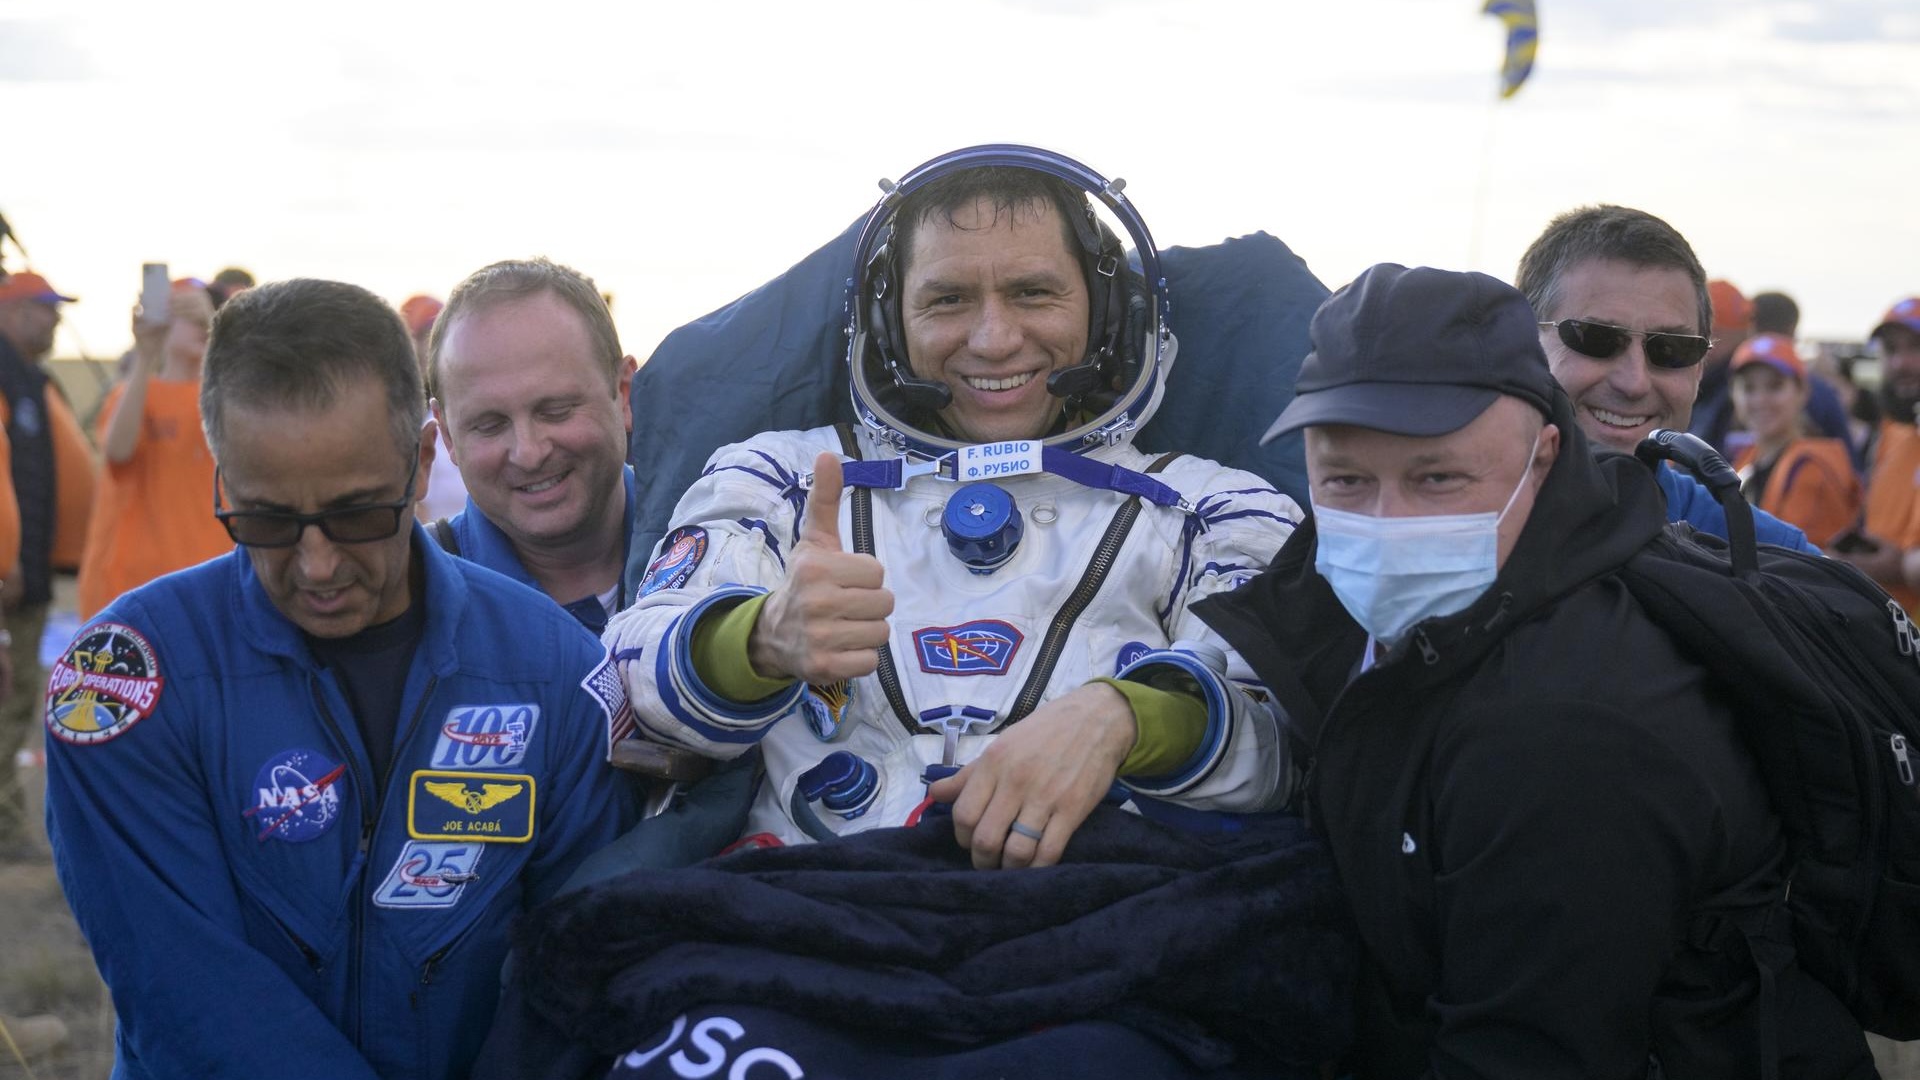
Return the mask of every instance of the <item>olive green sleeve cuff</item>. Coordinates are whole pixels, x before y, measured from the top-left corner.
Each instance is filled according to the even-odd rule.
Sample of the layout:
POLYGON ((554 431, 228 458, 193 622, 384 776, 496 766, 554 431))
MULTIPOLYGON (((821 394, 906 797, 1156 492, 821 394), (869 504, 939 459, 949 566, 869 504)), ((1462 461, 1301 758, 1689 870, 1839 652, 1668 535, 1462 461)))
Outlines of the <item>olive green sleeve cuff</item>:
POLYGON ((1103 677, 1093 680, 1111 686, 1126 698, 1136 721, 1137 737, 1133 748, 1121 765, 1118 775, 1147 777, 1171 774, 1191 760, 1204 738, 1208 720, 1207 706, 1200 697, 1183 689, 1165 688, 1145 683, 1103 677))
POLYGON ((690 656, 695 674, 705 687, 720 698, 739 703, 759 702, 791 688, 793 680, 764 678, 754 671, 749 660, 748 645, 751 632, 768 595, 763 593, 726 608, 709 610, 694 626, 690 646, 690 656))

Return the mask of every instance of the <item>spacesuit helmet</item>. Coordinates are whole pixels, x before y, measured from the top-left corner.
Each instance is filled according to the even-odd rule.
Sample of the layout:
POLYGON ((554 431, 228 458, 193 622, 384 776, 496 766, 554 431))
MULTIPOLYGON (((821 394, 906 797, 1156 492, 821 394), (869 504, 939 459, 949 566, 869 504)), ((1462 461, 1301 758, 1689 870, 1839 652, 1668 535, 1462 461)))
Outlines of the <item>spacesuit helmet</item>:
MULTIPOLYGON (((881 181, 884 194, 861 229, 847 292, 847 327, 853 405, 862 422, 897 450, 935 458, 967 443, 950 435, 938 416, 952 401, 946 384, 917 376, 909 360, 901 306, 904 275, 897 235, 900 226, 939 212, 940 180, 973 170, 1030 170, 1041 175, 1039 188, 1065 218, 1088 288, 1089 323, 1084 356, 1047 376, 1047 391, 1062 402, 1061 420, 1042 437, 1046 444, 1075 452, 1128 439, 1157 409, 1176 346, 1167 325, 1168 295, 1156 248, 1145 224, 1123 193, 1124 180, 1110 181, 1071 158, 1029 146, 994 144, 959 149, 918 166, 897 183, 881 181), (1124 229, 1133 246, 1136 266, 1101 209, 1124 229)), ((995 179, 982 177, 989 190, 995 179)))

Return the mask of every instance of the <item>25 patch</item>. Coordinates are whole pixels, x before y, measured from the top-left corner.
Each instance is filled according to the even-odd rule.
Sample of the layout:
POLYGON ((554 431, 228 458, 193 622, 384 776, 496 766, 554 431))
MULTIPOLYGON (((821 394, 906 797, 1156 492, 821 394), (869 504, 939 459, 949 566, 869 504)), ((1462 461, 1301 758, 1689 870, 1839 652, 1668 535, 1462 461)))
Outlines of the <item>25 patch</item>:
POLYGON ((662 541, 659 555, 649 564, 638 590, 638 595, 643 597, 663 589, 680 587, 689 580, 707 551, 708 537, 705 529, 698 526, 683 526, 670 534, 662 541))
POLYGON ((342 816, 343 801, 341 791, 347 772, 345 764, 337 764, 316 751, 296 748, 276 753, 257 771, 253 788, 257 794, 255 804, 243 813, 257 828, 258 841, 272 839, 296 843, 310 841, 330 831, 342 816))
POLYGON ((449 908, 455 905, 466 885, 478 878, 476 869, 485 848, 481 845, 469 842, 458 843, 409 841, 372 898, 376 906, 391 908, 449 908))
POLYGON ((431 762, 435 769, 473 770, 502 770, 517 767, 523 759, 541 714, 537 703, 493 705, 462 705, 450 710, 440 730, 431 762))
POLYGON ((997 620, 979 620, 950 627, 929 627, 913 631, 920 668, 927 673, 960 676, 985 675, 1004 675, 1008 670, 1025 636, 1010 624, 997 620))
POLYGON ((500 843, 524 843, 534 838, 535 779, 528 775, 418 770, 411 775, 408 799, 409 834, 413 839, 500 843))
POLYGON ((62 741, 78 745, 96 744, 114 739, 151 714, 157 706, 163 684, 155 650, 140 633, 122 624, 104 623, 84 631, 52 669, 49 677, 45 723, 49 733, 62 741))

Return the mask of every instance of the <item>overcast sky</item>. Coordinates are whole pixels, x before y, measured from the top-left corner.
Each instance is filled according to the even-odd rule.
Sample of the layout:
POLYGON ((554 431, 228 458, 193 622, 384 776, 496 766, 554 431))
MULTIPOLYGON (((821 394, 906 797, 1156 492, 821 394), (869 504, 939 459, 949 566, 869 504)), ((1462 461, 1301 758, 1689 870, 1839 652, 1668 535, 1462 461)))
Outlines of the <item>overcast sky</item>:
POLYGON ((1011 140, 1046 145, 1119 177, 1163 248, 1265 230, 1285 240, 1330 287, 1378 260, 1485 271, 1509 280, 1520 252, 1555 212, 1594 200, 1632 204, 1665 217, 1688 235, 1709 271, 1751 292, 1782 288, 1801 300, 1805 337, 1861 338, 1892 301, 1920 288, 1920 0, 1542 0, 1538 66, 1515 99, 1497 99, 1505 30, 1473 0, 1026 0, 631 3, 201 2, 189 5, 75 0, 0 0, 0 208, 54 284, 79 296, 58 352, 118 353, 144 260, 205 276, 236 262, 265 277, 320 276, 353 280, 397 301, 415 291, 443 295, 466 272, 498 258, 545 254, 592 274, 613 295, 625 347, 644 359, 665 332, 762 283, 835 235, 879 197, 875 182, 963 144, 1011 140))

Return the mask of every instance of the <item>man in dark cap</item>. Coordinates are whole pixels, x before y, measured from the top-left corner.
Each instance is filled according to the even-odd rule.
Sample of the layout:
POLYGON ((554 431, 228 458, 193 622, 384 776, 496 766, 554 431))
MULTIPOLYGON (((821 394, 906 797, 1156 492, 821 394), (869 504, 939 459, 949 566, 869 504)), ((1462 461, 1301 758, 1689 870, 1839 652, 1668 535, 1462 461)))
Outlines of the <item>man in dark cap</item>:
POLYGON ((1359 1078, 1470 1075, 1483 1077, 1724 1076, 1869 1077, 1873 1069, 1859 1028, 1835 997, 1796 966, 1786 910, 1781 830, 1727 700, 1634 602, 1615 575, 1667 522, 1650 472, 1630 456, 1594 458, 1565 391, 1552 378, 1527 299, 1490 276, 1381 264, 1335 294, 1316 313, 1296 395, 1267 437, 1303 427, 1312 512, 1262 576, 1198 609, 1272 687, 1315 760, 1306 791, 1309 814, 1327 836, 1366 948, 1352 1074, 1359 1078))

